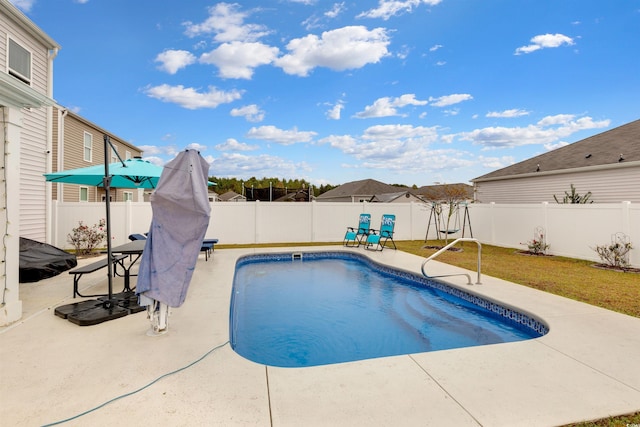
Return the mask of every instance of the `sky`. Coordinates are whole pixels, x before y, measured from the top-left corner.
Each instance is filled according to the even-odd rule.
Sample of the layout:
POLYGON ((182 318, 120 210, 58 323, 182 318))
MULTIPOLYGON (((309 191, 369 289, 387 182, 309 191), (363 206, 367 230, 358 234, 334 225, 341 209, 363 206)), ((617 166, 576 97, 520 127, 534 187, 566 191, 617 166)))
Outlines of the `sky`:
POLYGON ((640 0, 369 0, 349 1, 291 0, 224 2, 190 0, 10 0, 62 47, 54 61, 54 99, 62 106, 144 150, 143 158, 162 165, 186 148, 197 149, 210 164, 210 176, 244 179, 268 177, 303 179, 315 185, 336 185, 365 178, 417 187, 439 183, 464 183, 493 171, 640 118, 640 0))

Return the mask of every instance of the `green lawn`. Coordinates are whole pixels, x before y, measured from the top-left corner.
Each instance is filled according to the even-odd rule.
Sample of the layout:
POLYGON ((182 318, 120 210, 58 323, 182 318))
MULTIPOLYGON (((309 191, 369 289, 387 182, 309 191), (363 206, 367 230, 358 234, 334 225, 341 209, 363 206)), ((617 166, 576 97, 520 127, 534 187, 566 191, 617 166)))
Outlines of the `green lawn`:
MULTIPOLYGON (((502 279, 636 317, 640 317, 640 274, 604 270, 593 267, 594 262, 569 258, 552 256, 529 256, 520 254, 516 249, 486 245, 482 245, 482 274, 502 279)), ((472 242, 462 242, 455 246, 464 249, 459 252, 448 251, 436 257, 438 261, 476 271, 477 261, 477 245, 472 242)), ((640 425, 640 412, 634 414, 572 425, 570 427, 614 427, 634 425, 640 425)), ((434 254, 436 249, 424 249, 423 246, 443 246, 444 241, 430 241, 426 243, 421 241, 396 241, 397 249, 424 257, 434 254)), ((311 244, 297 243, 291 244, 238 245, 217 245, 216 248, 311 246, 325 245, 328 243, 317 243, 311 244)))

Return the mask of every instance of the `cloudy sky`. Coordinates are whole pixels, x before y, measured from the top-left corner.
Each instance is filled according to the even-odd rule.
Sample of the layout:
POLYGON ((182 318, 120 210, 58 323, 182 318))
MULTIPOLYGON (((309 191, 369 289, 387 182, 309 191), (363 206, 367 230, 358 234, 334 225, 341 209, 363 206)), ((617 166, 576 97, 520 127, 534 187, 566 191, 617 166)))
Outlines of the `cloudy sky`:
POLYGON ((369 178, 389 183, 423 186, 439 182, 466 182, 489 172, 640 118, 640 0, 390 0, 356 1, 288 0, 225 2, 194 0, 12 0, 31 20, 63 47, 54 61, 54 98, 63 106, 143 149, 145 158, 162 165, 184 148, 197 148, 210 164, 210 176, 245 178, 271 176, 306 179, 314 184, 337 184, 369 178))

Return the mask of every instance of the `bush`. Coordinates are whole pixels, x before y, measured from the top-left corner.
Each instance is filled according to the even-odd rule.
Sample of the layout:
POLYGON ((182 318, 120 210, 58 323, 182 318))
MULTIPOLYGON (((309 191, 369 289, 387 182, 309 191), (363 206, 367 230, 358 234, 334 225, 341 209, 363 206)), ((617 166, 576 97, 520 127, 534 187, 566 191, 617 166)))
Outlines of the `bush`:
POLYGON ((634 248, 625 236, 619 236, 619 235, 612 238, 612 243, 608 245, 600 245, 593 248, 596 252, 602 261, 610 266, 620 268, 624 268, 629 266, 628 255, 629 251, 634 248))
POLYGON ((90 254, 105 241, 106 235, 105 224, 105 220, 101 219, 98 224, 95 224, 91 227, 84 225, 83 221, 79 221, 78 227, 72 229, 72 232, 67 237, 68 242, 74 246, 76 251, 76 255, 85 255, 90 254))
POLYGON ((544 235, 544 229, 541 227, 537 227, 534 233, 534 239, 527 242, 526 244, 528 248, 528 252, 537 255, 544 255, 549 246, 550 245, 546 243, 544 235))

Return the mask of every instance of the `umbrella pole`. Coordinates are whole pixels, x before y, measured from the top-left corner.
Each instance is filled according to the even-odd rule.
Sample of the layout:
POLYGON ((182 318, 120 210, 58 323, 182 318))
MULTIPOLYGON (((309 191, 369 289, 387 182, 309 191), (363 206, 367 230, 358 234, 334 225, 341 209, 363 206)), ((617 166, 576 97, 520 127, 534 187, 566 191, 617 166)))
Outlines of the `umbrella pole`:
POLYGON ((108 163, 109 156, 108 149, 110 145, 109 136, 105 134, 104 137, 104 161, 105 169, 103 181, 103 185, 105 190, 106 216, 106 228, 107 250, 108 261, 107 265, 108 269, 108 299, 105 303, 105 308, 110 308, 113 304, 112 276, 113 270, 112 256, 111 235, 110 201, 110 187, 111 177, 109 173, 109 161, 108 163))

